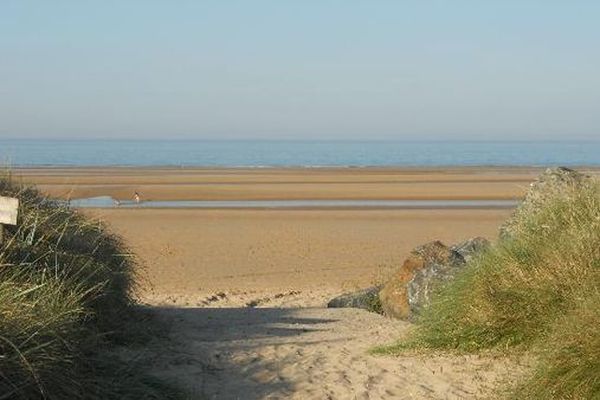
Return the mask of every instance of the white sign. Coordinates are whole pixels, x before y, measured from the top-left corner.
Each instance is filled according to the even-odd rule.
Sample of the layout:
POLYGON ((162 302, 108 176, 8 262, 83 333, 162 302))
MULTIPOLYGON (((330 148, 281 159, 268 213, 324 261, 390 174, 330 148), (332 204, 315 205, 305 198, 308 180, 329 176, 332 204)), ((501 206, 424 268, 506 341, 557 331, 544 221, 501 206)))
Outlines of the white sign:
POLYGON ((13 198, 5 197, 0 196, 0 224, 15 225, 17 224, 17 220, 19 201, 17 198, 13 198))

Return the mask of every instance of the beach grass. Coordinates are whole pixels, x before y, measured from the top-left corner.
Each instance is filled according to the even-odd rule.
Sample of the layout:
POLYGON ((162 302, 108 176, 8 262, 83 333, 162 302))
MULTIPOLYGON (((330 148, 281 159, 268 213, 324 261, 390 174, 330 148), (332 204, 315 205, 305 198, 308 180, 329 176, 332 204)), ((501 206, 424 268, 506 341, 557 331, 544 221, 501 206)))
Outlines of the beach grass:
POLYGON ((400 353, 409 349, 462 352, 498 351, 508 353, 519 352, 533 354, 538 361, 530 377, 513 391, 515 398, 548 399, 593 399, 600 398, 600 271, 600 183, 591 180, 578 185, 572 185, 550 195, 534 212, 516 212, 513 222, 513 233, 470 262, 463 273, 437 293, 430 307, 423 312, 413 333, 407 338, 393 345, 378 348, 373 352, 388 354, 400 353))
POLYGON ((134 305, 133 296, 135 288, 135 259, 120 238, 110 233, 100 222, 88 218, 60 203, 47 199, 33 188, 16 185, 7 176, 0 180, 0 195, 14 197, 20 200, 18 226, 5 226, 4 240, 0 245, 0 399, 66 399, 175 398, 175 391, 122 361, 115 350, 117 345, 132 344, 146 339, 142 333, 152 329, 153 323, 134 305))

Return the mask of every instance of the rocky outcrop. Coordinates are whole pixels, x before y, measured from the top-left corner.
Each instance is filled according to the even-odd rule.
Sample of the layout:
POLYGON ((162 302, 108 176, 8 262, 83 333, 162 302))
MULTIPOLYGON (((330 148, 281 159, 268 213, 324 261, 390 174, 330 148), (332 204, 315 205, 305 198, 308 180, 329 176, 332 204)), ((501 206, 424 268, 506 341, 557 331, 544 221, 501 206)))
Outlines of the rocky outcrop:
POLYGON ((457 272, 465 266, 467 261, 486 249, 490 244, 486 238, 476 237, 455 245, 449 248, 439 241, 434 241, 415 248, 399 269, 385 285, 372 287, 341 295, 331 300, 327 306, 331 308, 358 308, 381 313, 394 318, 409 319, 416 315, 422 308, 429 305, 432 293, 441 284, 454 278, 457 272))
POLYGON ((381 304, 384 314, 394 318, 408 319, 418 313, 420 309, 429 304, 431 295, 435 288, 441 283, 452 279, 455 275, 466 263, 465 258, 458 252, 449 248, 439 241, 434 241, 419 247, 412 251, 410 255, 388 283, 382 289, 379 294, 381 304))
POLYGON ((355 292, 341 295, 331 300, 327 305, 328 308, 358 308, 376 312, 380 312, 380 305, 378 296, 381 286, 375 286, 365 289, 359 290, 355 292))
POLYGON ((547 200, 558 195, 567 195, 582 185, 589 183, 592 179, 590 176, 568 168, 562 167, 548 169, 532 184, 523 201, 508 220, 500 227, 500 239, 507 239, 518 234, 520 228, 520 224, 525 220, 525 216, 530 217, 536 214, 547 200))

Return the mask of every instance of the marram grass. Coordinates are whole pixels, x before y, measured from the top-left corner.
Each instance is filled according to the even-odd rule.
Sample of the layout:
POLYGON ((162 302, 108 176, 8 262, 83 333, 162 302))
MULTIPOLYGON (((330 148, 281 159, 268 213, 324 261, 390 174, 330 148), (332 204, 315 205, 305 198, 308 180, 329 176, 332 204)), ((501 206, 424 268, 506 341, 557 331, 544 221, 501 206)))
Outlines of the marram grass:
POLYGON ((0 195, 20 198, 19 222, 17 227, 5 227, 4 241, 0 245, 0 399, 97 399, 172 398, 160 383, 136 373, 108 351, 114 343, 135 340, 136 333, 132 329, 137 318, 132 299, 135 261, 119 237, 111 234, 97 221, 91 220, 60 204, 47 199, 35 190, 14 185, 7 179, 0 179, 0 195))
POLYGON ((600 399, 600 260, 600 185, 595 180, 578 185, 574 185, 552 195, 533 213, 518 213, 517 231, 509 238, 501 239, 490 249, 471 261, 458 278, 438 291, 430 307, 423 312, 413 333, 407 338, 394 345, 374 349, 378 353, 398 353, 407 349, 470 352, 489 351, 531 352, 539 358, 539 362, 531 377, 515 390, 515 398, 544 399, 600 399))
POLYGON ((540 351, 540 360, 535 371, 527 380, 516 387, 513 391, 513 399, 600 399, 600 333, 598 332, 600 324, 600 292, 595 292, 579 300, 573 309, 555 322, 551 336, 539 345, 540 351))

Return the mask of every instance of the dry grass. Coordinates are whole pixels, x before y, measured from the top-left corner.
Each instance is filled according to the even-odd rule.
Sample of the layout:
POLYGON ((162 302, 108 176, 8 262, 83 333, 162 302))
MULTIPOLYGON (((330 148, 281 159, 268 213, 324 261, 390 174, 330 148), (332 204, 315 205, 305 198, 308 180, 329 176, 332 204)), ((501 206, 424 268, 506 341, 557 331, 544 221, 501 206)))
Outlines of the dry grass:
POLYGON ((531 378, 514 392, 516 398, 547 399, 600 399, 600 303, 600 183, 591 181, 567 187, 549 196, 533 213, 518 212, 511 236, 503 239, 467 266, 463 274, 439 292, 432 304, 423 314, 413 335, 394 346, 378 349, 378 352, 392 353, 402 351, 408 348, 476 352, 487 350, 506 352, 528 352, 540 358, 531 378))
POLYGON ((140 337, 134 329, 140 321, 132 300, 135 260, 119 238, 109 232, 97 221, 90 220, 65 206, 44 198, 34 189, 13 185, 8 178, 0 180, 0 195, 20 198, 19 222, 17 227, 6 227, 5 240, 0 246, 0 399, 23 399, 40 398, 55 399, 168 398, 167 392, 161 390, 161 384, 147 378, 134 374, 106 351, 116 344, 134 341, 140 337))
POLYGON ((598 330, 600 323, 600 292, 596 292, 584 299, 580 299, 571 311, 556 321, 549 338, 543 342, 539 344, 540 360, 538 367, 529 379, 513 390, 513 398, 518 399, 596 399, 600 398, 600 334, 598 330))

